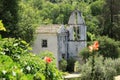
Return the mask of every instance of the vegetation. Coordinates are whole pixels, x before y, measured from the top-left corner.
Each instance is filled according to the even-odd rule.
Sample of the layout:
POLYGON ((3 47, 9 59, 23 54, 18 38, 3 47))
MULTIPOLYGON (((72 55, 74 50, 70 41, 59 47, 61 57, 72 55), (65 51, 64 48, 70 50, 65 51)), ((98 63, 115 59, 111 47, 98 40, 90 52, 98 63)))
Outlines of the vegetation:
POLYGON ((81 76, 81 80, 87 80, 92 78, 93 77, 95 78, 92 80, 97 80, 95 79, 100 80, 114 80, 114 76, 118 75, 118 72, 120 72, 116 70, 118 69, 113 66, 120 67, 118 66, 120 63, 117 63, 117 65, 115 65, 118 60, 119 62, 119 59, 114 60, 110 59, 106 59, 103 63, 104 58, 102 56, 98 57, 96 55, 95 59, 95 63, 93 76, 91 76, 91 68, 92 70, 91 65, 92 60, 90 57, 89 60, 86 64, 83 65, 81 69, 82 71, 81 70, 82 75, 81 76))
POLYGON ((34 54, 28 51, 32 49, 28 46, 30 45, 24 41, 19 39, 9 38, 4 38, 6 39, 1 39, 0 44, 1 44, 0 47, 0 79, 5 79, 10 80, 8 79, 13 80, 11 79, 18 80, 45 80, 46 78, 50 80, 62 80, 61 72, 60 72, 57 70, 55 62, 54 63, 54 58, 50 57, 51 59, 52 60, 48 63, 50 64, 46 63, 46 59, 44 62, 44 59, 39 57, 39 56, 34 55, 34 54))
POLYGON ((119 22, 120 17, 119 14, 120 16, 119 10, 120 12, 120 5, 119 0, 78 0, 19 0, 15 1, 7 0, 0 0, 0 19, 4 21, 3 22, 7 30, 7 32, 2 32, 3 37, 10 37, 21 38, 26 41, 29 42, 31 42, 34 38, 34 34, 36 26, 37 27, 41 24, 67 24, 70 15, 73 10, 77 9, 81 11, 86 23, 88 31, 89 32, 96 35, 107 35, 110 37, 115 39, 116 40, 120 40, 119 36, 119 32, 120 20, 119 22), (12 2, 12 6, 11 4, 12 2), (30 34, 27 34, 28 33, 30 34))
POLYGON ((67 65, 67 61, 64 59, 62 59, 59 63, 59 69, 62 71, 66 71, 67 65))
MULTIPOLYGON (((99 46, 99 51, 95 54, 97 55, 101 55, 105 57, 103 58, 113 58, 114 59, 119 57, 120 55, 120 47, 119 43, 120 43, 119 41, 115 41, 114 39, 109 38, 106 36, 98 36, 100 37, 96 38, 99 42, 100 48, 99 46)), ((86 63, 87 59, 92 55, 90 53, 89 55, 89 50, 90 49, 87 48, 83 49, 81 52, 80 50, 80 54, 79 52, 80 56, 82 56, 83 59, 86 63)))
MULTIPOLYGON (((98 40, 99 44, 99 49, 94 55, 89 53, 91 52, 88 50, 90 49, 86 48, 80 52, 85 63, 82 67, 77 60, 76 64, 75 60, 71 58, 66 62, 65 60, 62 60, 60 64, 63 71, 67 70, 70 71, 74 71, 74 64, 75 62, 75 71, 77 72, 81 72, 81 80, 86 80, 91 79, 91 72, 92 74, 92 79, 95 80, 112 80, 115 75, 120 75, 120 67, 119 69, 120 63, 120 58, 119 60, 120 54, 120 44, 119 46, 120 36, 120 4, 119 0, 0 0, 0 33, 3 38, 3 40, 0 36, 0 79, 15 80, 43 80, 47 79, 52 80, 62 80, 62 76, 61 74, 57 69, 55 65, 55 59, 52 54, 51 52, 45 51, 47 52, 42 52, 42 54, 38 55, 37 56, 31 53, 30 52, 31 48, 30 48, 28 43, 30 43, 31 44, 34 39, 35 28, 42 24, 67 24, 70 15, 73 10, 77 9, 81 11, 87 26, 87 37, 88 41, 91 41, 98 40), (44 59, 46 56, 50 58, 50 63, 47 63, 44 59), (68 65, 73 65, 71 66, 68 65)), ((93 42, 88 42, 89 45, 93 42)))

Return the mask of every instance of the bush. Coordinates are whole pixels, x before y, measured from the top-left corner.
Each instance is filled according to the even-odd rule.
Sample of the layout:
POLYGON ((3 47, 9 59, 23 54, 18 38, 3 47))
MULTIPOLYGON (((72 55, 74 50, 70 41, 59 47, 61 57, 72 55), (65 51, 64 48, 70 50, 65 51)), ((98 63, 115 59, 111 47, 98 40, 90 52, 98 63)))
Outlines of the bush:
MULTIPOLYGON (((106 58, 113 58, 114 59, 119 57, 120 55, 120 47, 119 43, 120 43, 119 41, 115 41, 114 39, 109 38, 106 36, 100 36, 102 37, 98 37, 97 40, 99 43, 99 49, 96 54, 95 52, 95 55, 101 55, 106 58)), ((89 52, 88 48, 84 48, 84 49, 80 51, 80 57, 81 55, 83 59, 86 63, 86 61, 91 55, 89 52)))
MULTIPOLYGON (((49 78, 49 80, 63 80, 62 77, 61 72, 59 72, 54 61, 55 58, 51 58, 54 60, 50 63, 49 63, 47 67, 48 67, 47 72, 46 69, 46 63, 42 57, 41 59, 38 55, 37 57, 36 55, 29 52, 30 48, 29 50, 29 44, 26 43, 26 42, 19 39, 9 38, 5 38, 7 39, 2 39, 0 42, 1 43, 0 48, 0 79, 3 80, 3 79, 8 80, 29 80, 27 79, 32 80, 46 80, 44 79, 47 75, 49 78), (19 56, 20 57, 15 57, 15 56, 19 56)), ((51 56, 53 56, 52 54, 51 56)))
MULTIPOLYGON (((52 60, 52 64, 51 62, 48 66, 47 72, 47 76, 49 79, 50 80, 62 80, 62 76, 61 72, 60 72, 57 70, 55 57, 54 57, 52 52, 48 51, 45 51, 43 52, 38 55, 40 59, 44 59, 45 56, 46 58, 46 56, 51 58, 52 60)), ((43 72, 44 75, 46 75, 45 70, 43 72)))
POLYGON ((82 70, 81 72, 82 76, 81 74, 81 80, 86 80, 94 78, 92 79, 95 80, 112 80, 115 78, 113 77, 117 75, 117 71, 115 67, 114 68, 115 64, 115 60, 110 59, 106 59, 104 62, 104 58, 102 56, 100 57, 95 57, 95 64, 94 69, 93 76, 91 76, 91 71, 92 67, 91 66, 91 61, 92 63, 91 56, 89 59, 87 63, 82 66, 82 70))
POLYGON ((36 73, 34 77, 34 80, 45 80, 45 76, 44 75, 40 73, 36 73))
POLYGON ((1 43, 0 48, 1 46, 0 50, 0 54, 4 54, 10 56, 14 61, 18 61, 20 58, 22 54, 27 54, 29 51, 30 50, 32 49, 28 46, 30 45, 24 41, 20 39, 9 38, 5 38, 1 40, 0 41, 0 45, 1 43))
POLYGON ((20 61, 18 62, 21 66, 23 70, 24 73, 27 74, 34 74, 38 72, 38 71, 42 73, 45 69, 45 65, 44 61, 37 56, 33 54, 30 54, 30 53, 26 55, 22 55, 20 61))
POLYGON ((56 64, 56 60, 53 54, 55 54, 49 51, 44 51, 40 53, 36 56, 39 56, 40 59, 44 59, 46 56, 51 58, 52 59, 52 63, 53 65, 56 64))
POLYGON ((120 58, 113 60, 115 61, 114 64, 115 64, 114 67, 116 69, 117 73, 117 75, 120 75, 120 58))
POLYGON ((72 72, 74 71, 74 64, 76 60, 75 59, 71 57, 71 59, 70 57, 67 61, 67 71, 72 72))
POLYGON ((15 63, 10 57, 6 55, 0 54, 0 79, 4 79, 3 78, 7 80, 17 80, 21 77, 25 75, 24 74, 21 70, 20 65, 15 63))
POLYGON ((76 61, 74 67, 74 72, 81 72, 81 66, 79 61, 76 61))
POLYGON ((120 58, 116 59, 112 60, 114 59, 109 58, 104 61, 105 67, 110 67, 115 69, 117 73, 117 75, 120 75, 120 66, 119 68, 120 64, 120 58))
POLYGON ((66 71, 67 65, 67 61, 64 59, 62 59, 59 63, 59 69, 63 71, 66 71))
POLYGON ((97 40, 99 41, 100 47, 98 52, 100 52, 98 53, 104 56, 104 57, 117 58, 118 58, 120 54, 118 53, 120 53, 119 42, 105 36, 101 37, 100 36, 97 40))
POLYGON ((79 54, 79 56, 82 56, 83 61, 86 62, 90 55, 89 52, 88 48, 87 47, 83 49, 82 49, 79 54))

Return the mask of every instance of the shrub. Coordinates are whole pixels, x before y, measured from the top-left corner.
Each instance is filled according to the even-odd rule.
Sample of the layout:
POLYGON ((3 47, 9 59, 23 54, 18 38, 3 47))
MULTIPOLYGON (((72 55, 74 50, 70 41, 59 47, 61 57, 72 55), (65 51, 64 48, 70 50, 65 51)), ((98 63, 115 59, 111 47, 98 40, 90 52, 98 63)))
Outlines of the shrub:
POLYGON ((82 76, 81 74, 81 80, 86 80, 94 78, 92 79, 94 80, 113 80, 114 76, 117 75, 117 72, 115 68, 114 67, 113 61, 115 64, 115 61, 111 59, 107 59, 107 60, 104 61, 104 58, 101 56, 102 57, 97 57, 96 55, 95 60, 95 64, 94 69, 93 76, 91 76, 91 68, 92 70, 91 65, 91 61, 92 63, 91 56, 89 59, 87 63, 82 66, 82 71, 81 72, 82 76), (104 62, 103 64, 103 60, 104 62), (108 64, 109 62, 109 66, 108 64))
POLYGON ((114 66, 117 72, 117 75, 120 75, 120 58, 114 60, 115 62, 114 63, 115 65, 114 66))
POLYGON ((120 66, 119 68, 120 64, 120 58, 116 59, 112 60, 114 59, 109 58, 104 61, 105 67, 110 67, 115 69, 117 73, 117 75, 120 75, 120 66))
MULTIPOLYGON (((38 55, 40 59, 44 59, 45 56, 46 58, 46 56, 51 58, 52 59, 52 63, 49 64, 47 70, 47 76, 49 79, 50 80, 62 80, 62 76, 61 72, 60 72, 57 70, 55 57, 54 57, 52 52, 49 51, 45 51, 43 52, 38 55)), ((44 75, 46 75, 45 69, 43 72, 44 75)))
POLYGON ((44 75, 40 73, 36 73, 34 76, 34 80, 45 80, 45 76, 44 75))
POLYGON ((29 44, 24 41, 20 39, 9 38, 5 38, 1 40, 0 41, 0 45, 1 43, 0 48, 1 46, 0 53, 0 54, 4 54, 10 56, 14 61, 18 61, 20 58, 22 53, 23 54, 27 54, 31 48, 30 49, 29 44))
POLYGON ((44 61, 37 56, 31 53, 30 55, 30 53, 26 55, 21 55, 21 58, 19 62, 18 62, 21 66, 23 70, 24 73, 27 74, 34 74, 38 72, 38 71, 42 73, 45 69, 45 65, 44 61))
POLYGON ((76 61, 74 67, 74 72, 81 72, 81 66, 79 61, 76 61))
POLYGON ((86 62, 90 55, 89 52, 88 48, 87 47, 85 48, 80 51, 79 56, 82 56, 82 58, 84 61, 85 62, 86 62))
POLYGON ((59 69, 63 71, 66 71, 67 65, 67 61, 64 59, 62 59, 59 63, 59 69))
POLYGON ((74 71, 74 64, 76 60, 75 59, 71 57, 71 59, 70 57, 67 61, 67 71, 72 72, 74 71))
MULTIPOLYGON (((119 41, 115 41, 114 39, 109 38, 106 36, 100 36, 102 37, 98 37, 97 40, 99 43, 99 49, 95 55, 101 55, 106 58, 113 58, 114 59, 119 57, 120 55, 120 47, 119 43, 120 43, 119 41)), ((84 49, 80 51, 80 57, 81 55, 83 59, 86 63, 86 60, 92 55, 88 53, 90 52, 89 51, 88 48, 84 48, 84 49)))
MULTIPOLYGON (((28 44, 24 41, 19 39, 9 38, 5 38, 7 39, 2 39, 0 42, 1 46, 0 44, 0 79, 13 80, 37 80, 39 79, 44 80, 44 78, 46 75, 49 76, 49 80, 62 80, 62 78, 61 71, 60 73, 56 67, 54 60, 55 58, 53 57, 53 62, 51 62, 48 66, 47 75, 46 72, 46 64, 43 58, 41 58, 38 56, 36 56, 36 55, 29 52, 30 48, 29 50, 29 44, 28 44)), ((50 55, 52 56, 54 55, 50 55)))
POLYGON ((21 71, 20 66, 20 65, 15 63, 10 57, 6 55, 0 54, 0 79, 4 79, 3 78, 7 80, 17 80, 22 76, 25 74, 21 71))
POLYGON ((56 61, 56 60, 53 54, 55 54, 49 51, 44 51, 38 54, 39 58, 44 59, 44 57, 47 57, 45 56, 52 58, 52 62, 55 63, 56 61))
POLYGON ((105 36, 101 37, 100 36, 97 40, 99 41, 100 47, 98 53, 99 51, 99 54, 103 55, 105 57, 118 58, 119 56, 120 50, 119 46, 119 42, 105 36))

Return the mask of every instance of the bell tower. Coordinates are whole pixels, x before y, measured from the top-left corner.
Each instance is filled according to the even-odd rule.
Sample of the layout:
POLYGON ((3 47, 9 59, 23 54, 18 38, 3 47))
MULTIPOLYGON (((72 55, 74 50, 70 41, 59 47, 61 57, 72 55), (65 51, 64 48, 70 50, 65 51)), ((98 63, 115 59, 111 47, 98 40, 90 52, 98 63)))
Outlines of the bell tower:
POLYGON ((69 35, 69 40, 73 40, 77 41, 82 40, 86 40, 86 28, 84 20, 82 17, 81 12, 77 10, 75 10, 75 12, 74 10, 70 16, 68 23, 68 26, 69 24, 70 28, 68 28, 73 30, 70 30, 70 35, 69 33, 70 37, 69 35))
POLYGON ((83 19, 80 11, 76 10, 75 10, 71 13, 68 23, 69 28, 68 26, 69 35, 68 38, 69 38, 68 41, 68 52, 70 57, 77 57, 79 52, 80 52, 80 50, 84 48, 85 46, 86 48, 86 27, 84 19, 83 19))

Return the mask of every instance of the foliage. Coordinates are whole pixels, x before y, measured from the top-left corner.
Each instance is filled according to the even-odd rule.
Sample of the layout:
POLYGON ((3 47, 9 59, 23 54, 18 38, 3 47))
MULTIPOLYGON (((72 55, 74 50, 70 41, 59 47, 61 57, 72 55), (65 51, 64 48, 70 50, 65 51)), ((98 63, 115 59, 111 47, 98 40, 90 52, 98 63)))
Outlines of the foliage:
POLYGON ((1 49, 0 50, 0 54, 4 54, 10 56, 14 61, 18 61, 20 59, 21 55, 21 54, 25 54, 28 53, 28 52, 31 48, 30 49, 29 44, 24 41, 20 39, 9 38, 5 38, 1 40, 0 41, 0 45, 1 43, 0 47, 1 49))
POLYGON ((1 20, 0 21, 0 32, 1 30, 6 31, 6 30, 1 20))
MULTIPOLYGON (((112 67, 114 66, 113 61, 115 64, 115 61, 111 59, 108 59, 104 61, 104 58, 102 56, 98 57, 96 55, 95 60, 95 65, 94 70, 95 68, 94 73, 94 77, 93 75, 94 79, 94 80, 98 79, 96 80, 114 80, 114 76, 118 75, 117 74, 117 72, 116 68, 112 67), (110 62, 108 64, 111 66, 107 66, 107 60, 108 61, 110 62)), ((83 65, 81 71, 82 69, 81 75, 82 73, 81 77, 81 80, 86 80, 91 79, 91 64, 92 60, 90 57, 87 63, 83 65)))
MULTIPOLYGON (((120 47, 119 43, 120 43, 119 41, 115 41, 115 40, 110 38, 106 36, 98 36, 100 37, 96 38, 98 41, 100 46, 98 52, 97 51, 96 55, 103 55, 103 57, 108 58, 109 57, 115 59, 113 58, 118 58, 120 55, 120 48, 118 47, 120 47)), ((86 49, 81 50, 79 54, 81 55, 79 56, 83 56, 82 57, 85 62, 91 55, 92 54, 89 54, 89 52, 88 48, 84 48, 86 49)))
POLYGON ((34 34, 36 27, 38 27, 40 23, 40 20, 39 13, 38 9, 34 8, 31 6, 30 5, 30 4, 23 2, 19 2, 18 16, 19 22, 17 23, 18 31, 17 29, 17 34, 16 35, 18 39, 19 37, 24 40, 30 43, 34 38, 34 34))
POLYGON ((48 51, 44 51, 38 54, 38 56, 42 59, 44 59, 46 56, 51 58, 53 63, 57 62, 56 61, 56 60, 52 52, 48 51))
POLYGON ((36 80, 45 80, 45 76, 44 75, 40 73, 36 73, 33 79, 36 80))
POLYGON ((23 69, 23 72, 26 74, 34 74, 38 72, 38 71, 42 73, 43 70, 44 72, 45 66, 45 65, 43 61, 44 60, 42 60, 37 56, 36 56, 33 54, 28 54, 26 55, 22 55, 21 57, 21 61, 20 59, 19 63, 23 69))
POLYGON ((74 72, 81 72, 81 66, 79 61, 76 61, 74 67, 74 72))
POLYGON ((66 71, 67 65, 67 61, 64 59, 62 59, 59 63, 59 69, 63 71, 66 71))
POLYGON ((87 41, 94 41, 96 38, 95 34, 93 34, 89 32, 87 32, 87 41))
POLYGON ((101 25, 99 27, 102 29, 101 34, 102 35, 107 35, 111 38, 114 38, 116 40, 120 40, 120 36, 119 38, 120 32, 119 33, 120 26, 119 28, 120 24, 120 20, 119 22, 120 17, 119 14, 120 16, 119 10, 120 12, 120 5, 119 0, 105 0, 105 5, 103 7, 103 14, 101 14, 101 18, 102 18, 104 19, 100 19, 101 25))
POLYGON ((79 54, 79 56, 82 56, 82 58, 86 63, 86 61, 90 55, 89 52, 88 48, 87 47, 83 49, 82 49, 79 54))
MULTIPOLYGON (((48 64, 47 73, 48 80, 63 80, 62 77, 61 73, 58 71, 55 64, 54 65, 52 64, 48 64)), ((43 72, 46 77, 46 72, 45 71, 43 72)))
POLYGON ((109 38, 105 36, 101 37, 97 37, 99 38, 97 39, 99 42, 100 43, 99 54, 104 56, 105 57, 118 58, 120 54, 118 53, 120 53, 119 42, 120 41, 116 41, 113 39, 109 38))
MULTIPOLYGON (((46 72, 46 64, 44 60, 38 56, 37 56, 34 54, 29 52, 30 48, 29 50, 29 44, 24 41, 20 39, 8 38, 4 38, 6 39, 2 39, 0 42, 1 46, 0 44, 0 79, 15 80, 29 80, 27 79, 32 80, 45 80, 46 72)), ((47 76, 49 76, 49 80, 63 80, 62 77, 61 72, 58 71, 54 62, 50 62, 52 63, 49 63, 47 72, 47 76)))
POLYGON ((91 11, 93 16, 99 15, 102 14, 103 6, 105 3, 103 0, 100 0, 96 1, 90 4, 91 11))
POLYGON ((32 42, 30 41, 33 40, 33 35, 36 27, 40 25, 38 24, 67 24, 68 22, 69 17, 72 11, 76 9, 80 10, 82 14, 84 17, 87 27, 88 32, 89 32, 96 35, 107 35, 110 37, 116 39, 114 40, 119 40, 119 33, 120 35, 119 28, 119 23, 120 25, 119 18, 120 18, 119 13, 120 8, 119 7, 119 0, 112 2, 113 0, 73 0, 22 0, 12 1, 8 0, 4 1, 5 0, 0 0, 0 19, 4 21, 3 22, 7 30, 8 35, 3 32, 2 33, 5 38, 5 36, 10 37, 16 37, 16 38, 20 37, 28 42, 32 42), (12 3, 12 6, 11 4, 12 3), (30 34, 27 34, 28 33, 30 34))
MULTIPOLYGON (((45 72, 46 70, 42 73, 44 73, 45 76, 47 73, 47 76, 49 79, 50 80, 61 80, 62 78, 61 74, 57 69, 56 65, 56 61, 55 57, 54 57, 52 52, 48 51, 44 51, 42 52, 38 55, 40 59, 44 59, 46 56, 51 58, 52 60, 52 62, 50 64, 44 65, 47 66, 47 72, 48 73, 45 72)), ((46 61, 45 60, 45 62, 46 62, 46 61)))
POLYGON ((8 34, 5 34, 3 31, 2 35, 3 37, 8 36, 8 35, 12 37, 16 35, 17 26, 16 25, 18 21, 17 12, 18 8, 18 4, 19 0, 16 1, 12 0, 14 1, 8 0, 0 0, 0 21, 1 19, 3 23, 7 30, 8 34))
POLYGON ((38 9, 32 6, 26 2, 26 3, 22 0, 23 1, 19 0, 15 1, 8 0, 4 1, 5 0, 0 0, 1 3, 0 4, 1 5, 0 8, 1 9, 0 12, 0 18, 3 22, 7 30, 6 32, 1 32, 2 36, 4 37, 8 37, 21 38, 26 41, 30 43, 33 39, 33 35, 36 27, 39 26, 40 20, 41 20, 40 18, 38 9))
POLYGON ((74 70, 74 64, 76 60, 72 57, 71 56, 68 60, 67 58, 67 69, 66 70, 70 72, 73 72, 74 70))

